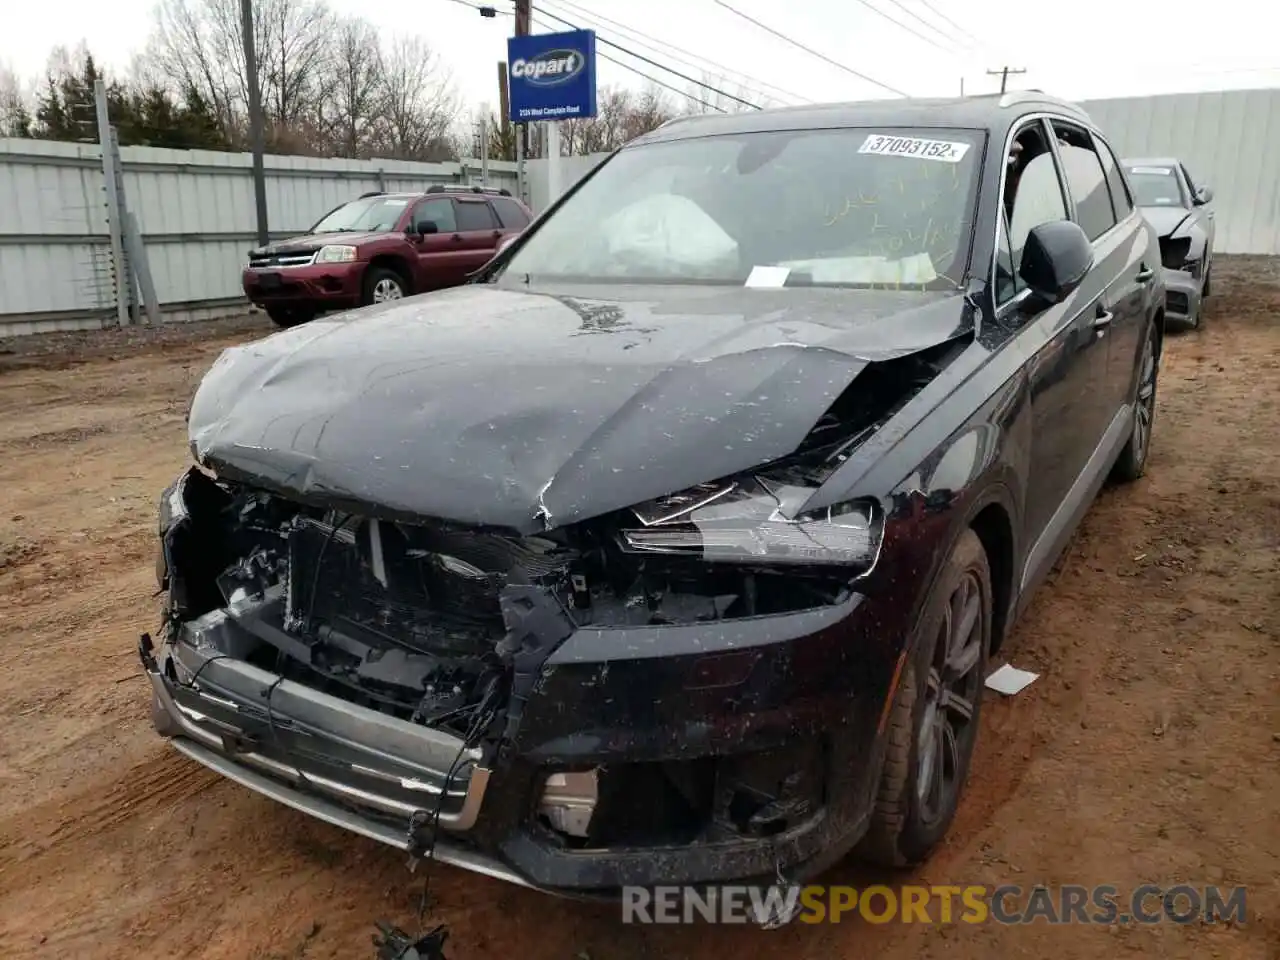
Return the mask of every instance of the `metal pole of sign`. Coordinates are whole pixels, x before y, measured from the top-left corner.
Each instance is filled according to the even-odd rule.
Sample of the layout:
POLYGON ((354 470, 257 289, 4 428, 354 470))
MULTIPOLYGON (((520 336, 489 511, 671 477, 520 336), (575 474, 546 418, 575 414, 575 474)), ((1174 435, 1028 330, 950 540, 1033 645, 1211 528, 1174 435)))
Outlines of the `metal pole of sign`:
POLYGON ((522 136, 517 136, 515 145, 516 155, 517 192, 521 201, 528 204, 528 196, 526 190, 525 159, 524 152, 524 142, 522 136))
POLYGON ((486 103, 481 106, 479 126, 481 173, 481 185, 486 189, 489 185, 489 140, 490 136, 489 123, 490 106, 486 103))
POLYGON ((556 202, 559 197, 561 189, 561 133, 559 121, 552 121, 545 124, 547 172, 547 202, 548 206, 556 202))
MULTIPOLYGON (((530 200, 527 188, 526 158, 529 151, 529 123, 522 123, 517 125, 516 136, 517 168, 517 182, 521 201, 528 204, 530 200)), ((532 0, 515 0, 515 36, 526 36, 530 33, 532 13, 532 0)))

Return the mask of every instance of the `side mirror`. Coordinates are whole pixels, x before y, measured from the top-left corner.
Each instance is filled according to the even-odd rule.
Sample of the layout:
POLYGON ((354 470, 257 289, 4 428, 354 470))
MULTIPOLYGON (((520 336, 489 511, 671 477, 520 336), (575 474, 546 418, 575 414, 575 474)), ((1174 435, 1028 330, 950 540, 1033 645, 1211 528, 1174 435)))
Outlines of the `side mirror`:
POLYGON ((1052 304, 1061 302, 1080 285, 1094 264, 1094 252, 1090 241, 1078 224, 1067 219, 1039 224, 1031 229, 1023 249, 1019 275, 1034 295, 1052 304))
POLYGON ((1197 190, 1194 201, 1197 206, 1205 205, 1212 201, 1214 195, 1212 188, 1206 186, 1202 186, 1197 190))
POLYGON ((438 225, 435 221, 429 220, 424 220, 414 223, 413 232, 420 236, 424 236, 438 233, 439 229, 438 225))

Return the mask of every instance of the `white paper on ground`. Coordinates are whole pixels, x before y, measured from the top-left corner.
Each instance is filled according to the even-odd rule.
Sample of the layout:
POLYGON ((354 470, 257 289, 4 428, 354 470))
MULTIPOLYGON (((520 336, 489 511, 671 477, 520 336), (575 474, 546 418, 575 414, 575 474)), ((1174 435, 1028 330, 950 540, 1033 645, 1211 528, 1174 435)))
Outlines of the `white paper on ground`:
POLYGON ((985 683, 988 688, 1007 696, 1015 695, 1029 685, 1038 678, 1038 674, 1028 671, 1021 670, 1005 664, 988 676, 985 683))
POLYGON ((776 288, 783 287, 790 273, 790 268, 783 266, 769 266, 755 265, 745 283, 745 287, 776 288))

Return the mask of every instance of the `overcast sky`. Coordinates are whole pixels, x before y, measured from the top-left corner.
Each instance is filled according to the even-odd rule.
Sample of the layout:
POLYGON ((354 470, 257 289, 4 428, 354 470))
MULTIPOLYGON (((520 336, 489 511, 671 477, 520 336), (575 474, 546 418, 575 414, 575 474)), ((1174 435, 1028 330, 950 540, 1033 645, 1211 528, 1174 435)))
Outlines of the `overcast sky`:
MULTIPOLYGON (((1259 0, 1216 0, 1210 4, 1173 0, 1160 4, 1105 0, 1074 0, 1061 6, 990 0, 727 0, 732 6, 843 64, 911 95, 958 95, 963 77, 967 93, 996 89, 999 82, 984 71, 1005 64, 1027 68, 1011 85, 1039 88, 1072 99, 1280 85, 1280 60, 1273 29, 1258 29, 1259 0), (931 43, 871 12, 873 6, 935 41, 931 43), (933 11, 940 11, 981 42, 953 29, 933 11), (920 20, 936 25, 941 34, 927 29, 920 20)), ((703 80, 705 74, 662 45, 672 44, 752 78, 756 88, 768 83, 789 92, 794 100, 842 100, 884 96, 885 92, 780 40, 709 0, 533 0, 536 20, 559 27, 546 13, 596 29, 599 35, 703 80)), ((154 0, 51 0, 42 4, 7 0, 0 30, 0 62, 28 80, 43 73, 50 48, 84 42, 109 70, 125 71, 134 54, 142 52, 153 22, 154 0)), ((335 10, 364 16, 387 35, 418 33, 434 46, 451 70, 458 90, 470 104, 496 100, 496 62, 503 58, 512 18, 485 19, 458 0, 329 0, 335 10)), ((600 62, 599 83, 643 86, 646 81, 613 63, 600 62)), ((603 45, 602 51, 684 91, 687 82, 603 45)), ((501 10, 511 10, 511 0, 487 0, 501 10)))

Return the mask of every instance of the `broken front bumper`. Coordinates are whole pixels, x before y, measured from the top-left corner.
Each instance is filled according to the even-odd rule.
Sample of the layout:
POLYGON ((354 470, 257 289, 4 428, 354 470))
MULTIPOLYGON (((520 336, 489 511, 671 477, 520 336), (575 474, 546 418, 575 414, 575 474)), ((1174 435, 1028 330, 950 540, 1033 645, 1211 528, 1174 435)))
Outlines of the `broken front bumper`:
MULTIPOLYGON (((448 733, 401 721, 280 677, 232 657, 180 643, 166 646, 158 662, 145 653, 143 659, 152 688, 152 723, 180 752, 234 781, 328 823, 407 851, 422 841, 414 832, 437 822, 442 830, 468 830, 475 824, 489 781, 489 771, 478 764, 479 753, 448 733)), ((434 858, 516 883, 525 882, 509 869, 443 839, 437 842, 434 858)), ((225 619, 214 613, 196 622, 202 627, 224 626, 225 619)))
POLYGON ((391 717, 236 659, 236 624, 221 610, 181 626, 177 640, 144 657, 153 688, 153 723, 184 754, 231 779, 310 815, 380 842, 419 853, 427 849, 437 807, 440 821, 432 855, 442 861, 515 883, 569 895, 610 896, 626 885, 803 879, 842 857, 864 833, 878 777, 883 709, 900 645, 883 641, 884 614, 857 594, 839 605, 722 623, 576 630, 544 663, 515 733, 487 755, 449 733, 391 717), (615 828, 599 843, 571 843, 533 816, 553 772, 603 770, 597 817, 607 808, 615 828), (647 791, 660 778, 682 783, 686 794, 714 781, 697 837, 678 840, 633 826, 651 814, 647 791), (794 790, 771 805, 779 828, 754 830, 732 812, 766 787, 791 777, 794 790), (807 767, 817 772, 801 786, 793 773, 807 767))
POLYGON ((1166 322, 1185 325, 1191 323, 1193 318, 1197 317, 1201 309, 1202 292, 1202 279, 1188 271, 1165 268, 1163 274, 1166 291, 1166 322))

